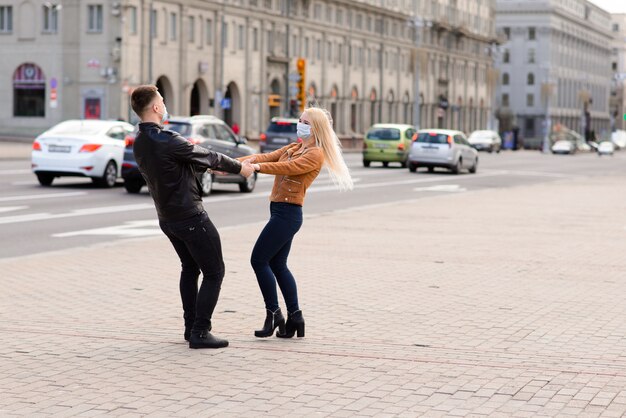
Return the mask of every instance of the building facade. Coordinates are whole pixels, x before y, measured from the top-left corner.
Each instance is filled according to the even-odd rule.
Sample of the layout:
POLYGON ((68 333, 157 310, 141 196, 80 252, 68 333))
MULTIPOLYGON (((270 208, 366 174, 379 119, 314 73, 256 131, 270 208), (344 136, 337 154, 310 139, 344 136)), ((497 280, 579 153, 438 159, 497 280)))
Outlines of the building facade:
POLYGON ((612 130, 626 130, 626 122, 623 117, 626 112, 626 14, 611 14, 612 22, 611 28, 613 36, 612 49, 611 70, 613 77, 611 87, 610 112, 612 124, 611 123, 612 130))
POLYGON ((536 144, 544 135, 546 126, 562 125, 588 136, 593 132, 598 135, 610 129, 609 102, 611 73, 609 64, 611 52, 611 15, 587 0, 498 0, 496 7, 496 25, 498 33, 503 39, 502 50, 497 63, 500 78, 497 103, 501 124, 519 128, 527 144, 536 144))
POLYGON ((243 134, 256 138, 266 127, 271 117, 298 113, 296 61, 302 57, 306 66, 304 83, 308 102, 320 104, 330 110, 340 137, 359 137, 375 122, 412 123, 415 103, 419 102, 421 127, 451 127, 468 131, 487 125, 495 86, 489 82, 493 68, 489 46, 494 42, 494 0, 383 0, 189 0, 167 1, 124 0, 64 1, 9 0, 0 6, 0 46, 2 50, 0 94, 11 99, 0 110, 0 134, 34 135, 67 118, 136 119, 129 106, 129 96, 135 86, 150 83, 158 86, 172 115, 214 114, 240 126, 243 134), (419 75, 419 95, 415 95, 417 68, 419 75))

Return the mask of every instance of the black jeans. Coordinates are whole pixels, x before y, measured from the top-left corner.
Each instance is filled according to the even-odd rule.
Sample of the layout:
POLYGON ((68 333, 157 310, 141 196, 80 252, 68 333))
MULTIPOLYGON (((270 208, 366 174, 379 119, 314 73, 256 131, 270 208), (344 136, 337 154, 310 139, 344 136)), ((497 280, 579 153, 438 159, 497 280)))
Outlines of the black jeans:
POLYGON ((198 330, 211 329, 211 318, 218 299, 225 270, 222 253, 220 237, 217 230, 208 217, 207 213, 204 211, 192 217, 180 221, 168 222, 159 222, 162 230, 170 240, 181 261, 182 268, 180 278, 180 291, 184 313, 185 326, 198 330), (198 290, 198 278, 201 270, 203 274, 202 282, 198 290))
POLYGON ((276 286, 277 281, 284 298, 289 313, 299 310, 297 290, 297 286, 294 278, 287 266, 287 261, 293 238, 300 228, 303 222, 301 206, 287 203, 271 202, 270 207, 270 219, 258 238, 251 255, 251 263, 257 277, 257 280, 264 298, 266 309, 273 311, 279 308, 276 286))

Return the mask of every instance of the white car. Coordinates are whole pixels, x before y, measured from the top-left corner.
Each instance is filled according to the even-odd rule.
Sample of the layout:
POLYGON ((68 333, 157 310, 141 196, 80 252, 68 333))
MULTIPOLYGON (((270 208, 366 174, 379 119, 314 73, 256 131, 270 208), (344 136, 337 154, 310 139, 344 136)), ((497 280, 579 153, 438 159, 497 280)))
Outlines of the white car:
POLYGON ((598 156, 605 155, 610 155, 612 156, 615 150, 615 146, 613 142, 607 141, 602 141, 598 146, 597 150, 598 156))
POLYGON ((468 141, 472 147, 479 151, 484 150, 490 152, 500 152, 502 146, 502 142, 501 138, 497 132, 489 130, 479 130, 471 133, 469 137, 468 136, 468 141))
POLYGON ((420 167, 427 167, 429 171, 433 171, 435 167, 440 167, 450 169, 455 174, 459 174, 463 169, 467 169, 471 173, 476 173, 478 164, 478 152, 471 146, 462 132, 453 130, 431 129, 427 129, 418 131, 411 145, 407 163, 410 172, 414 172, 420 167))
POLYGON ((121 172, 125 143, 125 137, 133 132, 133 125, 119 121, 87 120, 69 120, 60 123, 38 136, 32 146, 32 170, 36 175, 40 184, 47 187, 52 184, 54 178, 64 176, 77 176, 90 177, 95 184, 104 187, 113 187, 121 172))
POLYGON ((554 154, 574 154, 577 150, 574 142, 567 140, 557 140, 552 146, 550 151, 554 154))
POLYGON ((615 130, 617 131, 611 133, 611 140, 617 148, 621 149, 626 148, 626 131, 622 130, 615 130))

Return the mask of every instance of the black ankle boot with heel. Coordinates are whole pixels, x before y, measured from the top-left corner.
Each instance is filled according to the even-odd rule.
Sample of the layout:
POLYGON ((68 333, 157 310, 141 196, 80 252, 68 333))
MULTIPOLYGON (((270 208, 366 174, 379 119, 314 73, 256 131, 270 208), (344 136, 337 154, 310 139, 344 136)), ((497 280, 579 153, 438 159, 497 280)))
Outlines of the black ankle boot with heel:
POLYGON ((280 308, 273 312, 270 310, 266 310, 266 317, 263 328, 260 330, 255 330, 254 335, 261 338, 269 337, 273 335, 276 328, 278 328, 278 334, 285 333, 285 320, 280 308))
POLYGON ((301 309, 292 313, 289 311, 288 316, 285 326, 285 333, 278 332, 276 337, 283 338, 292 338, 295 333, 299 339, 305 336, 305 324, 301 309))

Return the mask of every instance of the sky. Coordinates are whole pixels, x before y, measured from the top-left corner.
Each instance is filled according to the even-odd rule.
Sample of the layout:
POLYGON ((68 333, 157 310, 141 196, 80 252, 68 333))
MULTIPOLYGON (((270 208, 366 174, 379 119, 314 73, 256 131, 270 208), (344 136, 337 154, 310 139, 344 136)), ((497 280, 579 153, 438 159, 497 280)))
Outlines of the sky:
POLYGON ((589 0, 593 3, 597 5, 607 11, 611 13, 626 13, 626 0, 589 0))

